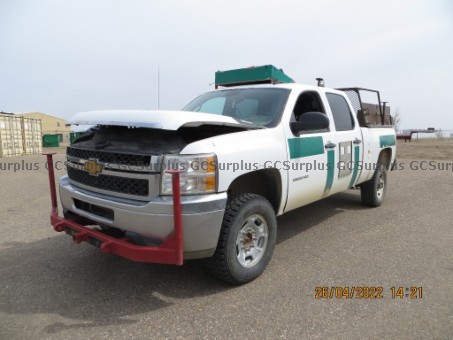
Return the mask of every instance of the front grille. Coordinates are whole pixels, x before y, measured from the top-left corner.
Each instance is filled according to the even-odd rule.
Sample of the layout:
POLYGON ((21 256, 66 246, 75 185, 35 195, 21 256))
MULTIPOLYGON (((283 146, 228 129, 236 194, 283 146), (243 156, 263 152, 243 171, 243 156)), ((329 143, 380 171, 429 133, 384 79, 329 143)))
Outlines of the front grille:
POLYGON ((151 157, 150 155, 130 154, 113 152, 109 152, 96 150, 90 150, 80 149, 72 147, 67 147, 67 156, 88 160, 89 159, 96 159, 103 163, 107 163, 123 165, 138 166, 146 166, 150 165, 151 157))
POLYGON ((138 196, 149 196, 149 184, 147 179, 143 179, 129 178, 106 175, 93 176, 82 170, 75 169, 71 167, 68 167, 68 176, 71 180, 84 185, 99 189, 106 190, 123 194, 138 196))

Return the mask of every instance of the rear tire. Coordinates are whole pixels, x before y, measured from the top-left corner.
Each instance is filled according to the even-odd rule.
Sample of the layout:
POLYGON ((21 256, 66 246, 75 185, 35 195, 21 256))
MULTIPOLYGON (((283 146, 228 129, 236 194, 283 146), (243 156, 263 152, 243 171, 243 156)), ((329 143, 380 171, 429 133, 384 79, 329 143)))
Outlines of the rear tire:
POLYGON ((387 188, 387 169, 384 163, 380 159, 377 164, 377 167, 371 179, 360 186, 361 190, 361 195, 362 203, 367 206, 374 207, 378 207, 383 203, 385 196, 387 188))
POLYGON ((213 257, 208 260, 208 267, 214 275, 226 282, 234 284, 243 284, 251 281, 263 273, 271 258, 276 241, 277 229, 277 225, 275 213, 270 203, 264 198, 260 196, 252 194, 239 194, 232 197, 228 202, 223 219, 221 231, 217 247, 213 257))

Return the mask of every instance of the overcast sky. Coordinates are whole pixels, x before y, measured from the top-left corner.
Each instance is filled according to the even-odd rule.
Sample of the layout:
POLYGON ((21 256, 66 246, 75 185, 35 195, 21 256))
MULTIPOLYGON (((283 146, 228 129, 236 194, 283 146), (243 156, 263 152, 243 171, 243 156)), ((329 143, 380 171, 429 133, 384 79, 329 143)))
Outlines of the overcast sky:
POLYGON ((274 64, 300 83, 315 84, 315 77, 323 77, 328 87, 360 86, 380 90, 382 99, 390 102, 391 109, 400 108, 403 128, 420 128, 433 127, 453 130, 453 2, 447 0, 413 1, 294 1, 202 0, 198 1, 90 0, 0 0, 0 110, 11 112, 38 111, 65 118, 81 111, 104 109, 155 109, 157 105, 157 70, 160 69, 160 108, 179 109, 199 94, 211 90, 215 71, 257 65, 274 64))

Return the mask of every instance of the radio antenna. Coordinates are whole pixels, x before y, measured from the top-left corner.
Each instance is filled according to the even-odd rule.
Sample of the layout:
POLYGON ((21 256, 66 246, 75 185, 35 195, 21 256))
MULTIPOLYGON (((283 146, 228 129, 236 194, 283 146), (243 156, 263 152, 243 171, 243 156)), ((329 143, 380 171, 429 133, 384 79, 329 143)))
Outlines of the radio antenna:
POLYGON ((159 111, 160 107, 160 76, 159 63, 157 66, 157 108, 159 111))

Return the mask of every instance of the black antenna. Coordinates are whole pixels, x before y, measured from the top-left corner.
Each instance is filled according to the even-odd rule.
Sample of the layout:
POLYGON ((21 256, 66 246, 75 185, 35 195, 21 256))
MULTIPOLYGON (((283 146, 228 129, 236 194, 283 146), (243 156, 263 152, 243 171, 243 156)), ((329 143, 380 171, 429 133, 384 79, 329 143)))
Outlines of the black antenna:
POLYGON ((317 86, 319 87, 323 87, 325 86, 323 78, 316 78, 317 82, 317 86))
POLYGON ((160 76, 159 63, 157 66, 157 108, 159 111, 160 107, 160 76))

